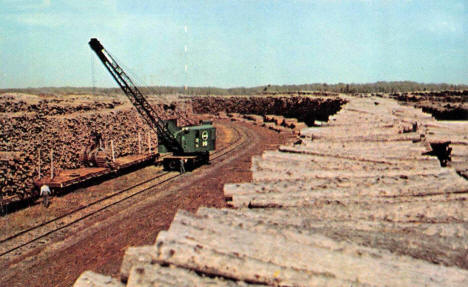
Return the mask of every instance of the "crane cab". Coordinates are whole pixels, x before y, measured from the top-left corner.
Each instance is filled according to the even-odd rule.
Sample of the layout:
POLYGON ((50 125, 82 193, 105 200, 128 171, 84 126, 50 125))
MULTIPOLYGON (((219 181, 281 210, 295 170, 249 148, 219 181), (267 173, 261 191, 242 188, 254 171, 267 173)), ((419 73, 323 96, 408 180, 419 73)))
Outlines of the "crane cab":
MULTIPOLYGON (((177 127, 175 119, 171 120, 165 121, 165 124, 169 132, 173 135, 176 140, 178 144, 182 149, 182 154, 195 154, 208 153, 211 151, 215 150, 216 136, 216 129, 210 121, 204 121, 199 125, 193 126, 177 127)), ((169 147, 161 143, 158 147, 158 153, 166 153, 174 149, 173 147, 169 147)))
MULTIPOLYGON (((175 120, 169 120, 164 123, 167 129, 173 136, 181 149, 181 152, 167 155, 163 157, 163 165, 165 170, 189 170, 201 164, 209 162, 209 152, 215 150, 216 146, 216 129, 210 121, 203 121, 200 125, 192 126, 178 127, 175 120)), ((169 147, 161 143, 158 147, 158 152, 161 154, 166 154, 173 150, 175 150, 174 147, 169 147)))

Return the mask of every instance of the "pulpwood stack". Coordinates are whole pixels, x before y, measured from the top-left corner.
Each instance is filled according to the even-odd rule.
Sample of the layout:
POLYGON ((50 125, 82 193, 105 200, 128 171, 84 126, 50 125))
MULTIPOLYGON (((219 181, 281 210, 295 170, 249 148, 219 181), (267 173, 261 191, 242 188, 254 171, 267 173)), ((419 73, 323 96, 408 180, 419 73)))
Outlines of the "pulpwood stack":
MULTIPOLYGON (((138 143, 138 134, 141 133, 141 153, 149 153, 148 144, 148 138, 152 138, 153 152, 157 145, 156 136, 144 123, 130 106, 119 107, 115 109, 82 110, 70 109, 70 103, 52 95, 51 100, 43 103, 40 107, 47 107, 46 103, 53 102, 64 106, 64 110, 74 112, 68 116, 42 115, 34 111, 29 114, 0 114, 0 121, 0 148, 0 196, 2 204, 35 197, 33 179, 38 177, 39 166, 42 176, 50 174, 50 156, 52 149, 55 170, 76 169, 81 166, 79 158, 80 151, 87 143, 92 130, 98 132, 102 135, 104 147, 110 151, 112 139, 114 146, 115 158, 133 155, 139 152, 138 143)), ((175 110, 164 110, 161 104, 152 106, 165 119, 184 114, 184 118, 192 116, 177 106, 175 110)), ((35 98, 33 94, 26 97, 35 98)))

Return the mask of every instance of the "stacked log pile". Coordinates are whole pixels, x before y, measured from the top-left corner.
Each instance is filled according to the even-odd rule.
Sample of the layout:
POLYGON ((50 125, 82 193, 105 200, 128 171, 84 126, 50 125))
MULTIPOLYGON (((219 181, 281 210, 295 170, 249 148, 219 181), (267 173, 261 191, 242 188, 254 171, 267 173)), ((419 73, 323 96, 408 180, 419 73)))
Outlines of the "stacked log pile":
POLYGON ((304 122, 300 122, 297 118, 286 118, 281 116, 271 115, 267 115, 264 117, 264 121, 268 123, 272 122, 276 125, 279 131, 283 130, 285 130, 278 127, 284 127, 285 129, 289 129, 293 131, 295 134, 299 134, 301 130, 307 127, 307 126, 304 122))
POLYGON ((94 111, 108 109, 113 109, 118 106, 122 105, 122 101, 115 99, 103 102, 94 100, 92 101, 85 101, 73 103, 69 99, 49 98, 42 98, 33 95, 19 94, 21 95, 13 94, 2 94, 0 100, 0 113, 35 113, 36 116, 40 116, 63 115, 75 112, 79 112, 94 111))
POLYGON ((281 125, 284 120, 284 118, 283 116, 275 115, 265 115, 264 118, 266 122, 272 122, 278 125, 281 125))
MULTIPOLYGON (((12 111, 0 113, 0 176, 0 197, 4 198, 14 195, 18 195, 20 199, 29 196, 33 191, 32 179, 37 176, 40 165, 42 175, 50 173, 50 154, 53 150, 54 169, 72 169, 80 166, 79 153, 90 143, 90 136, 93 131, 101 133, 103 140, 103 147, 110 151, 110 141, 113 140, 116 157, 138 153, 138 133, 141 133, 143 152, 147 150, 147 136, 151 137, 153 149, 157 143, 157 136, 141 118, 135 109, 128 106, 120 106, 119 101, 113 101, 88 105, 77 105, 59 100, 40 100, 38 107, 21 99, 13 111, 11 106, 1 103, 3 110, 12 111), (89 107, 83 110, 84 106, 89 107)), ((181 119, 190 118, 185 111, 174 105, 170 106, 161 104, 153 106, 163 118, 175 118, 181 119)), ((6 97, 8 102, 14 101, 14 98, 6 97)), ((185 121, 178 124, 186 124, 185 121)))
POLYGON ((221 112, 245 114, 254 114, 263 116, 272 114, 279 115, 290 118, 296 118, 300 121, 312 126, 315 120, 327 121, 330 114, 331 115, 339 111, 341 106, 346 101, 341 98, 336 96, 330 97, 294 96, 259 96, 243 97, 239 96, 235 97, 205 97, 193 97, 193 110, 197 113, 216 113, 221 112))
POLYGON ((245 117, 245 118, 251 121, 253 121, 253 123, 259 125, 263 124, 264 120, 265 119, 261 116, 253 114, 248 114, 243 116, 245 117))
POLYGON ((0 158, 0 185, 2 188, 0 198, 9 198, 14 195, 18 195, 21 199, 26 196, 31 187, 32 182, 29 178, 34 174, 34 165, 35 161, 33 156, 24 152, 0 152, 2 155, 0 158), (20 190, 20 192, 16 191, 20 190))
POLYGON ((182 281, 188 286, 206 285, 199 280, 216 280, 218 285, 231 286, 221 281, 229 279, 229 284, 259 284, 271 286, 468 286, 468 208, 467 204, 468 182, 451 167, 441 167, 440 161, 434 156, 424 155, 428 150, 427 125, 435 123, 432 118, 415 109, 401 106, 390 100, 369 98, 354 98, 324 127, 304 129, 302 143, 282 147, 277 151, 270 151, 253 158, 252 169, 254 181, 250 183, 228 184, 224 187, 225 198, 234 209, 201 208, 194 214, 183 211, 177 213, 169 229, 159 233, 154 245, 128 248, 124 257, 121 270, 121 280, 129 286, 163 286, 180 285, 179 274, 191 274, 182 281))
MULTIPOLYGON (((307 126, 304 122, 300 122, 295 118, 286 118, 282 116, 278 115, 269 115, 261 116, 253 114, 246 114, 242 115, 238 113, 230 113, 226 115, 233 121, 242 121, 251 123, 255 125, 259 125, 280 133, 281 132, 299 134, 301 130, 307 126)), ((223 114, 218 114, 218 118, 222 118, 223 114)))
POLYGON ((390 97, 407 104, 421 108, 424 112, 431 113, 436 119, 443 120, 468 120, 468 90, 464 90, 460 91, 448 91, 426 92, 398 93, 390 94, 390 97))

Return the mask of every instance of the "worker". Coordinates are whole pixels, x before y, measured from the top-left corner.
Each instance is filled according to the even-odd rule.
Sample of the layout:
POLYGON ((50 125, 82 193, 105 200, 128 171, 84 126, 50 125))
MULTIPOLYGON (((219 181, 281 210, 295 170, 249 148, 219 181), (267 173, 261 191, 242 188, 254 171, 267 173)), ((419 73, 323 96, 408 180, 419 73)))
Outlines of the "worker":
POLYGON ((51 191, 48 185, 42 185, 40 191, 40 196, 43 197, 43 204, 47 209, 49 205, 49 197, 51 193, 51 191))
POLYGON ((185 173, 185 164, 183 159, 181 157, 180 162, 180 172, 181 174, 185 173))

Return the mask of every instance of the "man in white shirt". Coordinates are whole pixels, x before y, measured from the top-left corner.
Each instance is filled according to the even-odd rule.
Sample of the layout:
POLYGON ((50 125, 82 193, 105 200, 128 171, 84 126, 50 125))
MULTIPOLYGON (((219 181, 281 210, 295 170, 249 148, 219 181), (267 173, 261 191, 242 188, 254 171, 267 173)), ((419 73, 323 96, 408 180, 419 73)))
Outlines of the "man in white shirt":
POLYGON ((49 205, 49 197, 51 193, 51 191, 48 185, 42 185, 40 191, 40 196, 43 197, 43 205, 47 208, 49 205))

